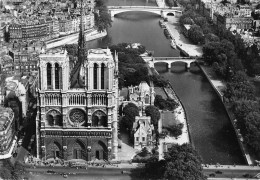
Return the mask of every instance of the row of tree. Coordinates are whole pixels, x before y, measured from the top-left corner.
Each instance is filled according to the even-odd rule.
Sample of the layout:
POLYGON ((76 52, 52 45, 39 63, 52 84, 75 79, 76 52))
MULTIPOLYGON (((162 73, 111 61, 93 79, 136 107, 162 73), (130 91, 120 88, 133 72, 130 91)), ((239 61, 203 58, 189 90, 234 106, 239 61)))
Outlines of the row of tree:
POLYGON ((178 105, 178 103, 173 99, 169 98, 165 99, 160 95, 156 95, 155 97, 155 101, 154 102, 155 106, 162 110, 166 110, 173 111, 178 105))
POLYGON ((237 121, 237 126, 240 130, 240 131, 244 138, 244 142, 250 146, 258 155, 260 157, 259 150, 260 152, 260 140, 259 142, 260 136, 260 101, 256 99, 255 94, 255 88, 250 81, 249 81, 245 72, 239 71, 233 77, 231 81, 227 83, 227 88, 225 92, 225 100, 233 104, 232 109, 233 112, 237 121))
POLYGON ((95 25, 97 28, 99 32, 101 32, 112 26, 112 22, 110 14, 109 15, 107 7, 104 3, 104 0, 95 0, 96 3, 95 8, 94 15, 95 21, 95 25))
POLYGON ((259 51, 256 44, 254 44, 250 47, 246 47, 244 42, 240 35, 236 32, 232 32, 224 27, 210 24, 207 18, 203 17, 193 9, 189 9, 183 13, 183 14, 180 18, 180 25, 189 24, 190 28, 188 31, 188 37, 193 43, 198 44, 204 44, 203 49, 203 56, 205 61, 211 65, 214 64, 214 69, 216 70, 217 74, 226 79, 233 75, 228 72, 230 71, 234 72, 246 69, 248 75, 253 76, 256 74, 260 74, 260 62, 257 60, 260 58, 259 51))

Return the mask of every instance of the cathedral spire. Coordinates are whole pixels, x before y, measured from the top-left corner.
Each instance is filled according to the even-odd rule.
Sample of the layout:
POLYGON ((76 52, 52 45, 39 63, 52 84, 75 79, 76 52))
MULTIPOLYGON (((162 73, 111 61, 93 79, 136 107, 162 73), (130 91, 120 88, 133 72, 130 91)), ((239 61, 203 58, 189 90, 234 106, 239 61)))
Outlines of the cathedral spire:
POLYGON ((77 62, 74 67, 72 72, 71 73, 71 88, 83 88, 84 86, 84 82, 80 76, 80 73, 83 62, 84 64, 85 56, 85 38, 84 34, 83 17, 83 0, 81 0, 81 4, 80 11, 81 14, 79 28, 78 46, 78 53, 77 62))
POLYGON ((81 15, 80 19, 79 30, 78 45, 78 51, 79 49, 78 53, 78 57, 81 53, 84 53, 81 51, 84 51, 85 43, 84 29, 83 22, 83 0, 81 0, 81 4, 80 15, 81 13, 80 17, 81 15))

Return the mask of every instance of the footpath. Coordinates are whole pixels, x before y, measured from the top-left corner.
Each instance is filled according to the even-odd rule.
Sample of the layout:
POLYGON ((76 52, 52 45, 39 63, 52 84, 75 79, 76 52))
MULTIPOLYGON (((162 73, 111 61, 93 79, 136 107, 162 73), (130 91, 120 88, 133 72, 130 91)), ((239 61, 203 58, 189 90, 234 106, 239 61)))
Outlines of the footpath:
POLYGON ((169 32, 172 38, 175 39, 176 45, 183 53, 188 55, 191 57, 200 57, 203 55, 202 51, 202 47, 197 45, 191 44, 191 43, 181 32, 181 28, 178 21, 179 21, 179 18, 175 18, 175 17, 173 18, 169 18, 167 23, 166 24, 166 28, 169 32))

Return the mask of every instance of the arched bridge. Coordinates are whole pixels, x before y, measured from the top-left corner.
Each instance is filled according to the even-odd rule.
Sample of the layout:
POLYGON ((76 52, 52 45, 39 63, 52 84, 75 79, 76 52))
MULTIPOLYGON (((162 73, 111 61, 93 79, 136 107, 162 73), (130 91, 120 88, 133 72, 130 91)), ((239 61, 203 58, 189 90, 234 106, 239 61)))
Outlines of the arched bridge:
POLYGON ((161 17, 165 17, 168 15, 166 14, 172 13, 173 15, 178 17, 179 16, 182 14, 182 8, 180 7, 176 7, 168 8, 153 6, 108 6, 108 9, 111 15, 111 17, 114 17, 114 15, 125 12, 132 11, 141 11, 154 13, 160 15, 161 17))
POLYGON ((197 60, 189 57, 143 57, 144 60, 149 63, 150 67, 154 67, 154 64, 157 63, 165 63, 167 64, 167 68, 170 69, 171 69, 171 67, 172 63, 177 62, 184 62, 186 64, 186 68, 189 69, 191 64, 192 63, 197 62, 197 60))

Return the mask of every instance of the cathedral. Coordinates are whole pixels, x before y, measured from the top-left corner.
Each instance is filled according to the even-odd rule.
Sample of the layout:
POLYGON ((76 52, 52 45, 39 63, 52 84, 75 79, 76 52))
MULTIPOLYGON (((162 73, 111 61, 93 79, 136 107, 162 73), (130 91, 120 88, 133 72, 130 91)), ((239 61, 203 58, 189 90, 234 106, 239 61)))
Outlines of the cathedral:
POLYGON ((102 160, 108 160, 117 159, 118 138, 117 129, 118 84, 118 57, 116 51, 113 55, 109 49, 92 49, 86 50, 85 45, 84 34, 82 28, 79 34, 77 62, 74 66, 69 61, 69 57, 65 49, 51 50, 40 55, 39 60, 38 79, 39 77, 38 92, 38 107, 36 121, 36 134, 37 156, 39 159, 46 160, 52 158, 57 158, 66 160, 81 159, 88 161, 97 159, 102 160))

